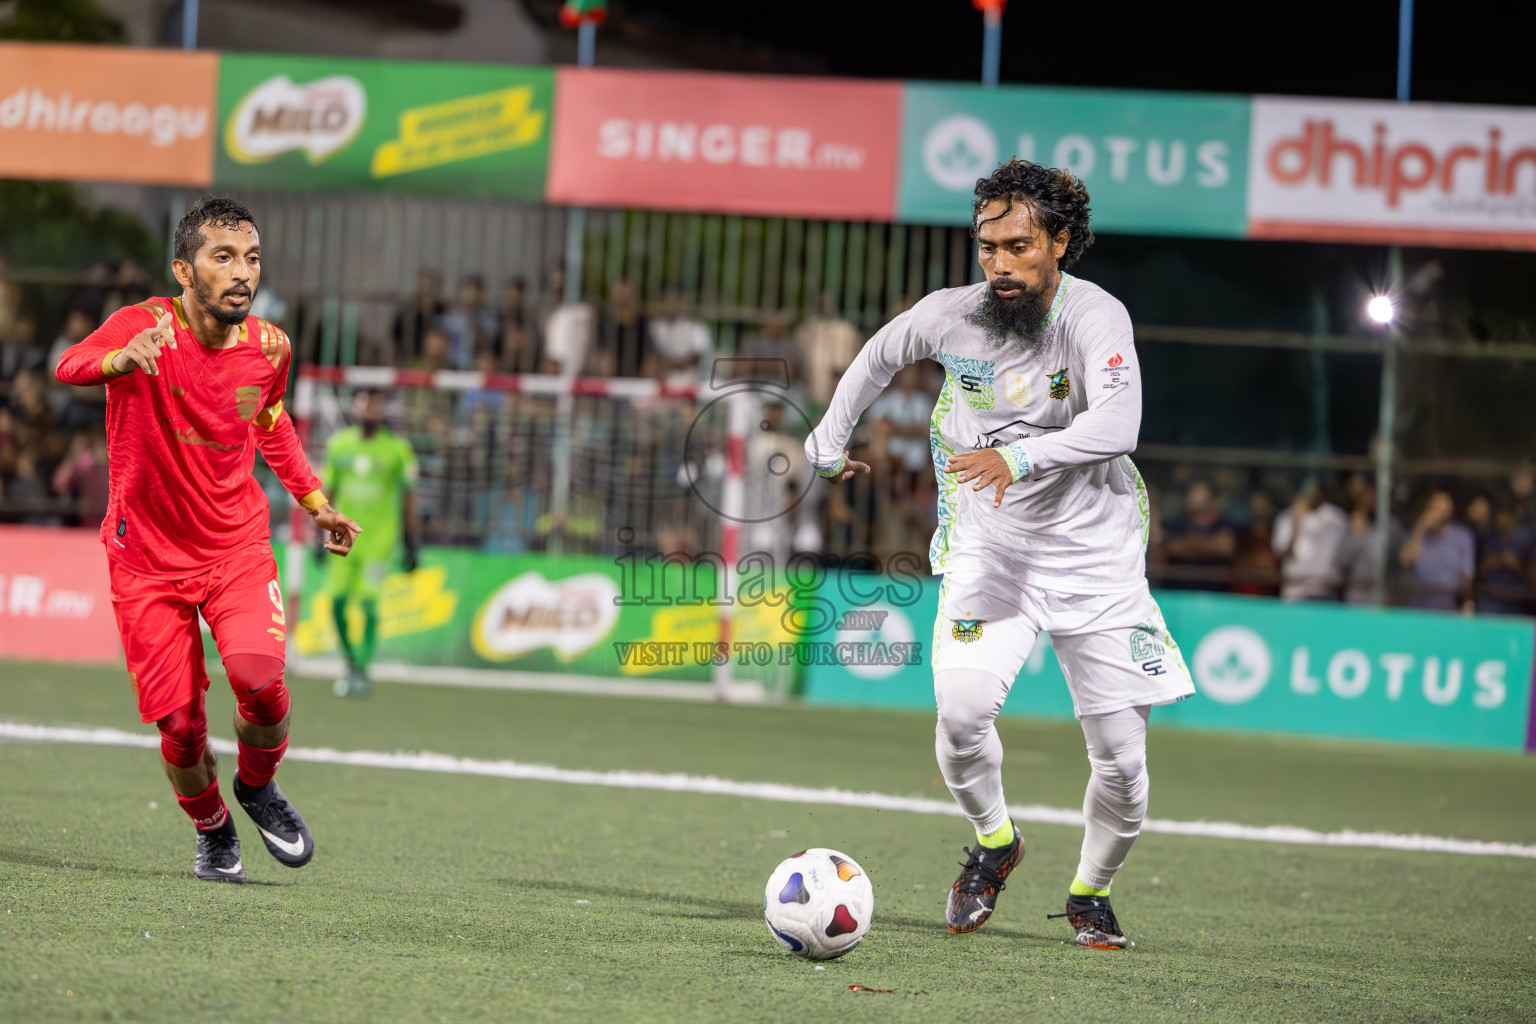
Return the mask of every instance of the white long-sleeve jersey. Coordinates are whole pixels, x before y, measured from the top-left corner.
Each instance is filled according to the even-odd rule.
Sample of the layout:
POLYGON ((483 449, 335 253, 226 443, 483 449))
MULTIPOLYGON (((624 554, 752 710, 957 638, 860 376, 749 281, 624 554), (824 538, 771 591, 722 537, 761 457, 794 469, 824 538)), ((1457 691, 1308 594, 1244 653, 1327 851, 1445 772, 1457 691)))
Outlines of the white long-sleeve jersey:
POLYGON ((947 375, 930 420, 930 443, 939 485, 938 524, 930 549, 932 571, 942 574, 955 556, 980 557, 1025 584, 1068 593, 1107 594, 1133 589, 1144 579, 1150 506, 1143 480, 1127 454, 1136 447, 1141 415, 1140 375, 1129 316, 1121 303, 1095 284, 1063 274, 1038 349, 996 344, 966 318, 985 298, 986 283, 934 292, 889 323, 866 344, 841 380, 825 415, 805 443, 807 458, 823 473, 837 466, 859 419, 903 366, 928 357, 942 363, 947 375), (975 491, 942 468, 950 454, 998 447, 1016 476, 998 508, 993 508, 994 488, 975 491))

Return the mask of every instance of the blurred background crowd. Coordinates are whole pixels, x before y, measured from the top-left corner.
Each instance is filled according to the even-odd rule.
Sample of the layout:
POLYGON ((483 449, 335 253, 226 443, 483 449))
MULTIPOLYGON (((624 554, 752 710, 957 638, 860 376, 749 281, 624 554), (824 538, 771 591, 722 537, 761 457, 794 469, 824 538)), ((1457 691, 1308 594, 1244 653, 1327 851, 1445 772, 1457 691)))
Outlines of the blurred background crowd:
MULTIPOLYGON (((1526 614, 1536 611, 1536 469, 1524 461, 1500 476, 1422 476, 1397 482, 1385 546, 1376 527, 1376 477, 1367 471, 1204 464, 1156 457, 1140 461, 1153 501, 1148 570, 1155 586, 1279 596, 1287 600, 1401 604, 1449 610, 1526 614)), ((494 387, 445 391, 419 386, 389 392, 390 420, 417 448, 422 464, 425 541, 501 550, 608 550, 619 527, 629 526, 659 550, 697 554, 714 543, 710 522, 689 490, 717 486, 720 467, 688 445, 700 406, 685 396, 644 399, 583 395, 563 408, 555 398, 494 387), (561 459, 568 460, 565 501, 553 500, 561 459)), ((488 375, 530 373, 589 378, 650 378, 675 387, 708 380, 718 354, 780 365, 788 387, 761 400, 762 423, 749 440, 748 466, 763 465, 777 451, 801 465, 800 444, 873 327, 845 317, 830 290, 820 296, 811 315, 771 312, 723 333, 675 288, 647 303, 622 275, 611 283, 604 302, 567 301, 562 267, 553 266, 535 286, 516 274, 492 286, 479 274, 463 274, 451 290, 431 268, 416 274, 414 290, 392 305, 385 330, 358 342, 354 361, 427 371, 472 370, 488 375)), ((116 309, 164 289, 138 263, 97 264, 66 286, 55 281, 54 300, 39 316, 0 270, 0 522, 95 526, 108 501, 103 390, 61 386, 51 372, 63 350, 82 339, 116 309)), ((936 484, 926 436, 943 370, 927 363, 904 370, 869 412, 855 440, 876 471, 849 488, 807 488, 803 473, 748 482, 752 506, 792 508, 792 514, 748 528, 748 543, 783 557, 800 550, 833 557, 868 551, 884 563, 904 551, 923 561, 934 522, 936 484)), ((255 312, 294 331, 294 311, 275 287, 259 295, 255 312)), ((339 426, 344 393, 320 402, 317 424, 339 426)), ((284 529, 283 495, 264 473, 274 498, 274 525, 284 529)), ((903 297, 886 312, 892 316, 911 304, 903 297)))

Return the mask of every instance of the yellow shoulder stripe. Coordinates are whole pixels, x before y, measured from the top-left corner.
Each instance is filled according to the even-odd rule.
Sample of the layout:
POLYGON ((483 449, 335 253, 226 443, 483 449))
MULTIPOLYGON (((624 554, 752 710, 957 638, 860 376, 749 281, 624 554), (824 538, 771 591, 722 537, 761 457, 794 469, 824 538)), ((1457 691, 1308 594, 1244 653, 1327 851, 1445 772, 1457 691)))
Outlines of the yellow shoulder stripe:
POLYGON ((281 400, 260 411, 254 419, 255 425, 266 430, 274 429, 284 410, 281 400))

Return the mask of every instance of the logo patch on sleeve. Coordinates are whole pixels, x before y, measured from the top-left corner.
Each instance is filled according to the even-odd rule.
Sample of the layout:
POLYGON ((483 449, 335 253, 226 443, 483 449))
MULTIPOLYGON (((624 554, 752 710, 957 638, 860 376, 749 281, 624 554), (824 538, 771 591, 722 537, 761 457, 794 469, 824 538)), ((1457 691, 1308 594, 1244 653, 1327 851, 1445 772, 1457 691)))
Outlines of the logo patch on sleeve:
POLYGON ((1067 367, 1049 376, 1050 389, 1049 394, 1052 399, 1063 400, 1069 396, 1071 387, 1067 367))

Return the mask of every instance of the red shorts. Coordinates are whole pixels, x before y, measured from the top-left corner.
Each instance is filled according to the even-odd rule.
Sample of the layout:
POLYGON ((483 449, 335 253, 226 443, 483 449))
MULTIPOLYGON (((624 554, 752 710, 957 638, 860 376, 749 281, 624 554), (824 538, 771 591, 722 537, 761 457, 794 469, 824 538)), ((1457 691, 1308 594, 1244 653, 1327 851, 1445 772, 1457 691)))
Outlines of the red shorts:
POLYGON ((154 722, 186 704, 211 685, 205 667, 202 638, 197 615, 199 609, 211 629, 222 659, 238 653, 286 657, 286 621, 276 565, 271 549, 264 543, 247 547, 198 575, 171 580, 138 577, 109 560, 110 594, 126 657, 127 667, 143 722, 154 722))

